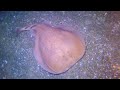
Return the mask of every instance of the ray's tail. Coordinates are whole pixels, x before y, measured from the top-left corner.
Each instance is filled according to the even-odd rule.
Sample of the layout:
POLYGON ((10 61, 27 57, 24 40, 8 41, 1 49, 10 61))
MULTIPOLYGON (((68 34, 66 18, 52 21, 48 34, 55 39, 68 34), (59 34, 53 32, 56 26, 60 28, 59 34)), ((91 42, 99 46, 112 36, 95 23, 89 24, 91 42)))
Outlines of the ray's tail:
POLYGON ((17 30, 17 37, 21 32, 26 31, 33 30, 34 28, 37 24, 33 24, 35 25, 29 25, 17 30))

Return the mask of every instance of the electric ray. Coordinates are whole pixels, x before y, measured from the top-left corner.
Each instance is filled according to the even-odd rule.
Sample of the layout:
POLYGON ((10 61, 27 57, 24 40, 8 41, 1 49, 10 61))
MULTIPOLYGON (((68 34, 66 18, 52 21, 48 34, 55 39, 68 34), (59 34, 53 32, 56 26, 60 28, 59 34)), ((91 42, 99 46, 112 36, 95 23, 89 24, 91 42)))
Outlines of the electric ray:
POLYGON ((83 39, 78 35, 71 31, 66 30, 61 28, 53 27, 49 25, 45 24, 34 24, 36 25, 31 25, 23 28, 19 30, 20 32, 26 30, 33 30, 35 33, 35 42, 34 51, 34 55, 40 66, 45 70, 49 72, 54 74, 58 74, 62 73, 66 71, 71 67, 79 60, 82 58, 85 52, 85 43, 83 39))

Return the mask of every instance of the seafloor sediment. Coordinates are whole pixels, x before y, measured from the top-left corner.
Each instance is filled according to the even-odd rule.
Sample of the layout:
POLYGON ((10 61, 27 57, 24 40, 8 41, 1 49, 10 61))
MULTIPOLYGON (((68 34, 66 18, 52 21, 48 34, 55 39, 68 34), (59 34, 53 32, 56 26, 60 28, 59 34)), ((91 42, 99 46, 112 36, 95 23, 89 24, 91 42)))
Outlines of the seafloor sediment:
POLYGON ((38 12, 34 11, 35 12, 29 11, 30 12, 20 11, 5 11, 1 12, 0 13, 0 78, 3 79, 32 79, 30 78, 37 79, 103 79, 120 78, 120 12, 108 12, 104 11, 100 12, 99 11, 93 12, 89 11, 67 11, 69 12, 63 11, 59 12, 55 11, 38 12), (58 75, 51 74, 42 69, 37 63, 37 62, 34 57, 33 51, 34 43, 34 36, 32 32, 26 32, 22 33, 19 35, 16 34, 17 29, 18 29, 30 24, 41 23, 41 22, 45 22, 55 26, 68 27, 73 29, 70 30, 74 30, 84 37, 86 44, 86 52, 83 58, 78 62, 71 68, 66 72, 58 75))

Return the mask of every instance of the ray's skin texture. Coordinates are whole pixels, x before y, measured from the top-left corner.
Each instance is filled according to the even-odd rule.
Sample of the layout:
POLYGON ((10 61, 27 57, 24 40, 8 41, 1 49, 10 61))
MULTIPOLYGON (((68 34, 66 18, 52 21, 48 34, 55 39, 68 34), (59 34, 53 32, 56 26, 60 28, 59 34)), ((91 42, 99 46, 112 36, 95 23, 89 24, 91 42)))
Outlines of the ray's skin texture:
POLYGON ((21 29, 20 30, 19 32, 27 30, 34 30, 35 34, 35 40, 34 55, 36 59, 42 68, 47 71, 54 74, 58 74, 62 73, 66 71, 75 64, 78 60, 82 58, 85 52, 85 43, 83 39, 81 38, 76 34, 70 31, 66 31, 66 30, 60 28, 56 28, 46 24, 36 24, 34 25, 28 26, 21 29))

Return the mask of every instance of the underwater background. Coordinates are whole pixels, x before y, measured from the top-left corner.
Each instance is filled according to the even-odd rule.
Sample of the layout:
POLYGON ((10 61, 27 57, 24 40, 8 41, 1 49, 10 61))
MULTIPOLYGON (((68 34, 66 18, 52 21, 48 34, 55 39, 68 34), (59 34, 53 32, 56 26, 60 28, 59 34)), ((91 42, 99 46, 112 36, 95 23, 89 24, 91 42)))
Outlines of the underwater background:
POLYGON ((0 79, 111 79, 120 78, 120 12, 118 11, 1 11, 0 14, 0 79), (83 58, 78 62, 71 68, 66 72, 58 75, 50 74, 52 73, 47 72, 40 67, 35 59, 34 54, 33 56, 34 38, 31 32, 25 32, 18 35, 16 34, 17 30, 27 25, 29 25, 37 23, 43 23, 41 22, 45 22, 55 26, 64 26, 73 28, 76 31, 84 37, 86 44, 86 52, 83 58))

